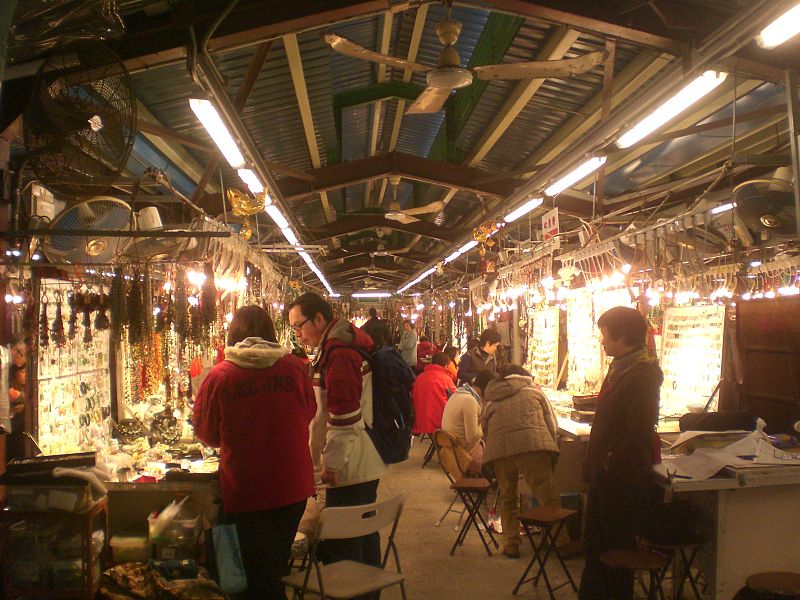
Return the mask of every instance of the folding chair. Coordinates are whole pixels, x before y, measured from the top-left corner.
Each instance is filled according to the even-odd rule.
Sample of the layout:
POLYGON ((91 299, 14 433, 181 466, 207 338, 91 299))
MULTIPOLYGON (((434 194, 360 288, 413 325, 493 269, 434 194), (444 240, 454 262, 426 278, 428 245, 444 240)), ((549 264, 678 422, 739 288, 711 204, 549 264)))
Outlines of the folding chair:
MULTIPOLYGON (((499 549, 498 543, 480 512, 480 508, 485 500, 491 485, 489 481, 483 478, 466 476, 466 471, 469 455, 458 443, 453 435, 443 430, 437 430, 434 434, 434 443, 441 466, 451 483, 451 487, 456 493, 457 497, 461 499, 468 516, 461 528, 450 552, 451 557, 458 546, 463 544, 465 537, 471 526, 476 530, 489 556, 492 554, 489 545, 478 523, 479 520, 494 546, 499 549)), ((452 510, 455 498, 439 522, 452 510)))
POLYGON ((420 440, 420 444, 422 444, 426 438, 430 441, 430 444, 426 451, 421 468, 425 468, 426 465, 430 462, 434 455, 435 451, 435 445, 433 441, 433 433, 418 433, 419 438, 420 440))
POLYGON ((388 587, 400 585, 402 598, 406 600, 404 583, 405 577, 401 571, 397 549, 394 539, 405 498, 404 493, 382 502, 350 507, 331 507, 323 509, 314 535, 311 541, 308 556, 308 566, 304 572, 296 573, 283 578, 284 583, 295 590, 297 596, 304 598, 306 593, 312 593, 324 599, 348 599, 376 592, 388 587), (380 567, 373 566, 347 560, 325 565, 321 564, 318 558, 319 545, 323 540, 356 538, 377 532, 391 525, 391 531, 387 539, 386 548, 380 567), (394 557, 396 571, 385 570, 391 550, 394 557))

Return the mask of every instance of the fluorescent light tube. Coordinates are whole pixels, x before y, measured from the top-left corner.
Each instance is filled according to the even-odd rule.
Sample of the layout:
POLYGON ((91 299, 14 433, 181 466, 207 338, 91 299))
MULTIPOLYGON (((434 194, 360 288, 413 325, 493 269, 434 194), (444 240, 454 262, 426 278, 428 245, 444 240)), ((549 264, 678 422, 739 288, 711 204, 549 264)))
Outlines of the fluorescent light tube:
POLYGON ((456 250, 450 255, 446 258, 444 259, 444 263, 447 264, 457 259, 462 253, 460 250, 456 250))
POLYGON ((237 173, 242 180, 248 187, 251 193, 255 195, 262 193, 264 191, 264 187, 255 172, 249 169, 238 169, 237 173))
POLYGON ((291 228, 287 227, 282 229, 281 230, 285 238, 290 244, 294 245, 298 245, 298 240, 295 234, 291 228))
POLYGON ((213 104, 209 100, 192 98, 189 101, 191 108, 221 152, 231 167, 238 169, 244 165, 245 161, 237 145, 213 104))
POLYGON ((710 214, 714 215, 722 213, 732 209, 736 207, 736 203, 731 202, 717 206, 709 210, 710 214))
POLYGON ((436 271, 436 267, 431 267, 419 276, 419 280, 421 280, 428 276, 436 271))
POLYGON ((574 184, 580 181, 595 171, 606 162, 607 157, 601 156, 599 157, 594 157, 590 159, 576 168, 571 172, 557 181, 545 190, 545 194, 549 196, 555 196, 574 184))
POLYGON ((708 70, 687 85, 618 139, 616 143, 620 148, 628 148, 656 130, 723 83, 727 77, 727 73, 708 70))
POLYGON ((460 249, 459 247, 459 252, 462 254, 467 252, 474 248, 478 245, 478 241, 473 240, 463 245, 460 249))
POLYGON ((527 214, 536 208, 542 205, 543 201, 543 198, 532 198, 521 206, 504 217, 505 223, 510 223, 527 214))
POLYGON ((798 3, 762 30, 756 37, 756 41, 762 48, 772 49, 782 44, 800 32, 800 3, 798 3))
POLYGON ((273 204, 269 204, 265 209, 268 214, 281 230, 290 227, 288 222, 278 207, 273 204))
POLYGON ((389 292, 358 292, 352 294, 352 297, 361 298, 387 298, 393 295, 389 292))

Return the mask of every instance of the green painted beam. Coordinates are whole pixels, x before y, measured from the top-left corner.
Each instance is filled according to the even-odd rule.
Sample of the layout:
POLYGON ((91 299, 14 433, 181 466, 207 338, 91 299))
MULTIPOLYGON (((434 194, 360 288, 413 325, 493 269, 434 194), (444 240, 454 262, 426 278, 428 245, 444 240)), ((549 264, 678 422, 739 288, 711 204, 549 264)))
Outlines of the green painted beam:
POLYGON ((334 148, 327 150, 327 164, 333 164, 341 162, 342 152, 342 112, 344 108, 372 103, 382 100, 393 98, 403 99, 413 102, 425 88, 409 82, 399 81, 386 81, 333 95, 333 109, 337 142, 334 148))
POLYGON ((339 93, 334 98, 334 104, 342 108, 370 103, 393 97, 408 100, 413 102, 425 88, 414 83, 399 81, 385 81, 370 85, 366 87, 339 93))
MULTIPOLYGON (((435 159, 462 163, 463 157, 455 146, 455 141, 461 133, 489 82, 476 79, 471 85, 457 91, 455 95, 449 99, 445 107, 446 117, 435 139, 428 157, 435 159)), ((500 63, 513 42, 521 26, 524 22, 523 18, 497 13, 491 13, 477 43, 469 62, 469 68, 500 63)))

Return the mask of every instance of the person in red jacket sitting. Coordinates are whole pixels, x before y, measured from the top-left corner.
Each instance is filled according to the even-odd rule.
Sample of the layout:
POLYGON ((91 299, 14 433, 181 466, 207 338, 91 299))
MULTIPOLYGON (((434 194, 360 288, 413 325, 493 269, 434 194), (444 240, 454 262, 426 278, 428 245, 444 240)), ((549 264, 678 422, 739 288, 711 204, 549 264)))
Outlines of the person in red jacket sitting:
POLYGON ((413 432, 417 434, 430 434, 442 427, 442 417, 447 399, 457 389, 447 368, 449 357, 445 354, 440 352, 433 355, 431 362, 415 380, 412 394, 415 414, 413 432))
POLYGON ((208 445, 220 448, 220 485, 225 515, 236 524, 248 588, 247 597, 253 599, 286 599, 281 577, 288 573, 288 562, 293 541, 308 498, 314 493, 313 467, 309 447, 309 425, 316 412, 316 403, 306 364, 277 343, 273 322, 265 311, 257 306, 246 306, 237 310, 230 325, 224 361, 213 367, 199 388, 194 404, 193 423, 197 437, 208 445))
POLYGON ((423 335, 419 338, 419 342, 417 346, 417 373, 422 373, 426 366, 430 364, 433 355, 439 352, 438 347, 433 343, 432 343, 428 337, 423 335))

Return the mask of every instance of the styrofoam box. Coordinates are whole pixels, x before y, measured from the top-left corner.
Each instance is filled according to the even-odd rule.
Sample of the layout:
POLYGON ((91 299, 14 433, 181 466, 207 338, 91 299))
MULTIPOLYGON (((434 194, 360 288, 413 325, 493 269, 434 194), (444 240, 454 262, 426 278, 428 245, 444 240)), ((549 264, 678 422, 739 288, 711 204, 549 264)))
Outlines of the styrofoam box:
POLYGON ((112 551, 112 559, 114 563, 118 564, 130 562, 146 562, 152 557, 152 545, 147 536, 137 535, 122 535, 116 534, 111 537, 110 544, 112 551))

